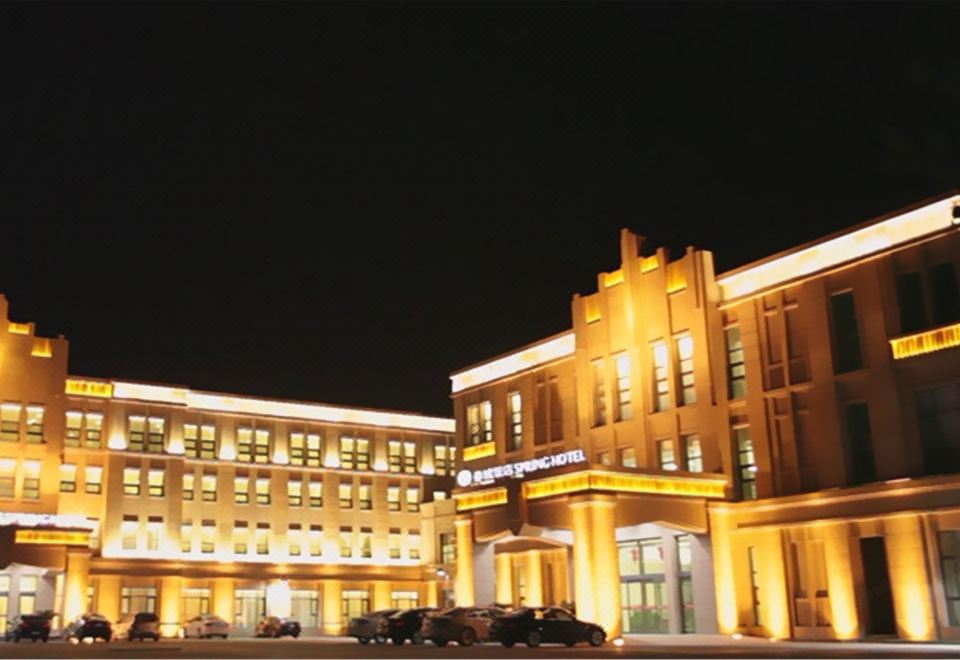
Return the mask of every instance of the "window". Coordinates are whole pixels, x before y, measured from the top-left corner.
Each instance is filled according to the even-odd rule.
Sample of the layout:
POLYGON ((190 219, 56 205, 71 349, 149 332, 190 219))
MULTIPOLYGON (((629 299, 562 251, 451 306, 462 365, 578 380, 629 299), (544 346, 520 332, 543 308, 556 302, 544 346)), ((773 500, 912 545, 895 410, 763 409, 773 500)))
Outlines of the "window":
POLYGON ((101 466, 87 465, 85 468, 85 484, 84 491, 88 494, 100 494, 102 491, 102 481, 103 469, 101 466))
POLYGON ((602 359, 598 359, 591 362, 593 382, 593 426, 601 426, 607 424, 607 417, 605 393, 604 373, 604 363, 602 359))
POLYGON ((0 458, 0 497, 7 498, 11 498, 15 497, 16 460, 12 458, 0 458))
POLYGON ((693 593, 691 537, 687 535, 677 535, 676 539, 677 561, 681 611, 681 632, 687 634, 695 632, 695 622, 693 593))
POLYGON ((340 556, 343 558, 349 558, 353 556, 353 536, 352 527, 340 527, 340 556))
POLYGON ((184 450, 185 456, 194 458, 207 459, 216 459, 216 427, 211 424, 204 424, 199 426, 195 424, 183 424, 184 446, 184 450))
POLYGON ((757 499, 756 478, 757 468, 749 426, 740 426, 733 429, 733 436, 738 458, 738 475, 742 499, 747 500, 757 499))
POLYGON ((194 498, 195 478, 193 472, 184 472, 183 479, 182 496, 184 501, 192 501, 194 498))
POLYGON ((134 515, 124 515, 121 525, 121 545, 123 550, 135 550, 137 547, 137 534, 139 526, 138 517, 134 515))
POLYGON ((698 435, 693 434, 682 437, 686 462, 686 470, 690 472, 703 472, 703 460, 701 443, 698 435))
POLYGON ((289 457, 291 465, 321 466, 321 438, 319 434, 311 433, 292 432, 289 436, 289 457))
POLYGON ((308 487, 309 493, 309 505, 313 508, 319 508, 323 506, 323 485, 321 481, 311 480, 308 487))
POLYGON ((625 353, 621 353, 614 357, 617 380, 617 420, 624 421, 632 419, 631 367, 630 357, 625 353))
POLYGON ((28 500, 38 500, 40 496, 40 482, 41 462, 38 460, 25 460, 23 463, 23 473, 22 498, 28 500))
POLYGON ((872 442, 868 408, 866 403, 855 403, 846 406, 846 421, 849 458, 850 462, 849 477, 850 485, 857 485, 877 481, 877 475, 872 442))
POLYGON ((322 526, 318 525, 310 525, 309 540, 310 555, 316 557, 322 555, 322 526))
POLYGON ((270 532, 269 523, 257 523, 255 531, 255 541, 256 553, 259 555, 265 555, 269 554, 269 544, 270 532))
POLYGON ((163 497, 165 493, 164 474, 164 469, 160 468, 152 468, 148 470, 148 495, 151 497, 163 497))
POLYGON ((930 273, 933 304, 933 316, 935 325, 945 325, 960 320, 960 293, 953 263, 945 262, 932 267, 930 273))
POLYGON ((253 462, 263 464, 269 463, 270 457, 270 430, 257 428, 254 433, 254 449, 253 462))
POLYGON ((44 412, 44 407, 37 405, 30 405, 26 407, 26 442, 36 444, 44 442, 43 420, 44 412))
POLYGON ((666 633, 668 629, 668 599, 666 581, 666 565, 663 544, 659 538, 617 542, 618 563, 621 581, 621 614, 624 633, 666 633))
POLYGON ((186 518, 181 524, 181 552, 186 553, 191 553, 193 549, 192 537, 193 529, 192 521, 186 518))
POLYGON ((681 400, 683 405, 693 405, 696 401, 696 397, 693 354, 694 352, 693 340, 691 336, 685 335, 676 340, 679 364, 681 395, 681 400))
POLYGON ((255 483, 256 497, 256 503, 259 505, 269 505, 271 501, 270 484, 270 478, 258 478, 255 483))
POLYGON ((372 558, 372 528, 362 527, 358 535, 358 544, 360 548, 360 558, 372 558))
POLYGON ((132 496, 140 495, 141 483, 140 485, 141 475, 141 471, 139 467, 125 467, 123 471, 123 478, 124 494, 132 496))
POLYGON ((123 587, 121 590, 121 601, 120 614, 143 612, 156 612, 156 589, 153 587, 123 587))
POLYGON ((235 521, 232 537, 234 553, 240 555, 247 554, 248 550, 249 537, 249 533, 246 521, 235 521))
POLYGON ((509 440, 509 444, 508 451, 514 451, 519 450, 522 446, 522 399, 519 392, 514 391, 509 393, 507 398, 508 402, 509 420, 510 427, 508 436, 509 440))
POLYGON ((400 499, 400 486, 388 486, 387 493, 388 511, 396 512, 401 510, 400 499))
POLYGON ((725 331, 725 339, 727 355, 728 381, 728 394, 730 399, 737 399, 745 397, 747 393, 745 374, 745 361, 740 330, 740 326, 730 326, 725 331))
POLYGON ((832 339, 834 354, 834 368, 836 373, 843 373, 862 368, 864 364, 862 359, 853 291, 847 291, 834 294, 830 298, 832 339))
POLYGON ((399 609, 408 609, 417 608, 419 605, 419 594, 417 591, 401 590, 396 590, 391 592, 391 607, 399 609))
POLYGON ((302 481, 298 480, 288 480, 287 486, 288 498, 288 506, 301 506, 303 501, 303 496, 302 481))
POLYGON ((657 442, 660 469, 673 471, 678 469, 674 444, 673 440, 661 440, 657 442))
POLYGON ((19 442, 21 409, 21 405, 16 403, 4 402, 0 407, 0 441, 19 442))
POLYGON ((896 285, 901 325, 901 332, 906 333, 924 329, 928 326, 921 273, 917 272, 899 274, 896 285))
POLYGON ((598 452, 597 459, 598 463, 604 466, 612 466, 612 457, 610 451, 602 451, 598 452))
POLYGON ((420 512, 420 489, 416 487, 408 487, 406 495, 407 507, 407 512, 420 512))
POLYGON ((396 528, 390 528, 388 536, 388 553, 390 559, 399 559, 401 556, 401 542, 400 529, 396 528))
POLYGON ((654 411, 664 411, 670 408, 669 380, 668 369, 668 351, 666 343, 662 342, 657 342, 652 345, 652 351, 654 371, 654 411))
POLYGON ((76 485, 77 467, 75 464, 65 463, 60 464, 60 492, 65 492, 69 493, 76 492, 76 485))
POLYGON ((249 493, 249 478, 245 476, 237 476, 234 480, 235 503, 240 504, 248 504, 250 500, 249 493))
POLYGON ((477 404, 470 405, 467 409, 468 427, 468 441, 470 445, 475 445, 493 441, 492 412, 492 405, 490 401, 484 401, 477 404))
POLYGON ((420 559, 420 534, 419 530, 409 530, 407 539, 408 555, 409 559, 420 559))
POLYGON ((417 462, 416 443, 412 441, 403 441, 403 453, 404 473, 417 473, 417 462))
POLYGON ((243 462, 251 462, 253 454, 253 430, 248 427, 241 427, 237 429, 237 460, 243 462))
POLYGON ((452 564, 456 562, 456 542, 455 535, 451 533, 441 533, 439 536, 439 543, 441 563, 452 564))
POLYGON ((388 455, 389 471, 397 473, 401 471, 402 467, 402 446, 400 440, 388 440, 388 455))
POLYGON ((370 605, 369 592, 365 590, 350 590, 344 589, 341 594, 342 602, 342 621, 348 621, 353 618, 361 616, 370 611, 370 605))
POLYGON ((68 447, 80 447, 83 419, 83 413, 79 411, 67 411, 65 415, 65 421, 64 444, 68 447))
POLYGON ((22 575, 19 580, 19 611, 21 614, 28 614, 36 611, 36 602, 38 579, 37 575, 22 575))
POLYGON ((146 443, 146 419, 142 416, 130 416, 128 419, 128 440, 127 449, 131 451, 144 451, 146 443))
POLYGON ((940 562, 946 606, 950 626, 960 626, 960 531, 956 530, 938 532, 940 562))
POLYGON ((748 546, 748 564, 752 598, 753 626, 762 626, 762 620, 760 614, 759 584, 756 554, 756 548, 753 546, 748 546))
MULTIPOLYGON (((366 471, 370 469, 370 453, 369 448, 370 446, 369 439, 363 438, 356 438, 356 469, 366 471)), ((414 454, 413 469, 407 471, 415 471, 415 456, 414 454)), ((405 443, 405 451, 407 444, 413 445, 413 443, 405 443)))
POLYGON ((916 395, 920 438, 923 451, 924 471, 929 474, 960 472, 960 383, 953 383, 939 387, 918 391, 916 395))
POLYGON ((159 548, 159 540, 161 532, 163 528, 163 521, 161 517, 155 516, 149 516, 146 528, 146 547, 147 551, 156 552, 159 548))
POLYGON ((631 468, 636 468, 637 466, 636 453, 635 448, 629 447, 631 448, 625 448, 620 450, 620 462, 621 466, 631 468))
POLYGON ((209 502, 216 501, 217 497, 217 478, 215 474, 210 474, 206 473, 202 475, 201 483, 202 491, 202 500, 209 502))
POLYGON ((350 436, 341 436, 339 449, 340 451, 340 468, 351 470, 354 469, 355 463, 355 445, 354 438, 350 436))
POLYGON ((369 484, 360 484, 358 490, 358 505, 360 510, 372 510, 372 486, 369 484))
POLYGON ((163 453, 164 449, 164 429, 165 419, 157 417, 150 417, 147 419, 148 435, 147 451, 151 453, 163 453))
POLYGON ((215 522, 212 520, 203 520, 201 528, 201 553, 210 554, 214 552, 215 546, 215 522))
POLYGON ((87 412, 85 415, 85 424, 84 443, 87 448, 100 448, 102 444, 102 436, 103 414, 98 412, 87 412))
POLYGON ((351 509, 353 506, 353 485, 349 482, 341 482, 338 489, 340 508, 343 509, 351 509))
POLYGON ((454 468, 454 448, 443 444, 435 444, 433 449, 434 453, 434 463, 435 473, 440 476, 452 475, 454 468))
POLYGON ((301 540, 301 525, 298 523, 291 523, 288 528, 288 532, 287 536, 288 540, 288 555, 293 556, 300 556, 302 551, 301 540))

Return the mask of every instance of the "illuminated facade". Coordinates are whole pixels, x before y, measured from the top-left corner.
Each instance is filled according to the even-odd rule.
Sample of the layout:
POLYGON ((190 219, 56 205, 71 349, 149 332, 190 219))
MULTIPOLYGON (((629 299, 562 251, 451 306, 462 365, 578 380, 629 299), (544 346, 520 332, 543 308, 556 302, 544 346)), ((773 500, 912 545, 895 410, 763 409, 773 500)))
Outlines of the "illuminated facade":
POLYGON ((97 611, 114 620, 125 612, 157 611, 164 635, 176 635, 183 620, 201 613, 215 613, 233 624, 239 634, 250 632, 264 614, 296 616, 309 633, 340 633, 346 618, 371 608, 435 604, 449 598, 436 538, 454 538, 453 503, 449 498, 455 455, 452 420, 418 415, 259 399, 142 383, 85 379, 67 376, 67 340, 35 337, 32 324, 8 323, 7 302, 0 296, 0 580, 0 625, 17 614, 52 609, 63 623, 86 611, 97 611))
POLYGON ((712 254, 692 247, 672 262, 664 249, 645 253, 640 236, 622 232, 620 268, 598 276, 596 292, 572 297, 572 329, 451 375, 460 458, 454 492, 457 563, 454 585, 459 603, 574 604, 580 617, 598 622, 613 636, 622 632, 737 632, 774 638, 845 639, 887 634, 915 640, 960 639, 960 196, 950 194, 724 274, 714 275, 712 254))

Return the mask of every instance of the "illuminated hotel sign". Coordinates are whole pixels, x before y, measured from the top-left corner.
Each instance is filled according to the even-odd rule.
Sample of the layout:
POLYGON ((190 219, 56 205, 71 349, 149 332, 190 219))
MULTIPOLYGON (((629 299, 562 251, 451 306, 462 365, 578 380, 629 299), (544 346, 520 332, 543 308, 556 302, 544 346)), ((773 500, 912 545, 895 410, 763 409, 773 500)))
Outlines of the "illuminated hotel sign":
POLYGON ((37 527, 76 528, 90 530, 96 529, 96 523, 83 516, 62 514, 39 514, 15 512, 0 512, 0 526, 37 527))
POLYGON ((465 469, 458 472, 456 479, 457 485, 464 488, 474 485, 481 485, 493 483, 497 479, 510 477, 515 478, 522 478, 526 475, 543 470, 574 464, 586 462, 587 458, 582 449, 575 449, 563 453, 546 456, 473 471, 465 469))
POLYGON ((73 545, 88 546, 90 541, 90 536, 89 532, 81 531, 38 529, 29 529, 27 530, 17 530, 15 537, 15 543, 24 544, 49 545, 73 545))

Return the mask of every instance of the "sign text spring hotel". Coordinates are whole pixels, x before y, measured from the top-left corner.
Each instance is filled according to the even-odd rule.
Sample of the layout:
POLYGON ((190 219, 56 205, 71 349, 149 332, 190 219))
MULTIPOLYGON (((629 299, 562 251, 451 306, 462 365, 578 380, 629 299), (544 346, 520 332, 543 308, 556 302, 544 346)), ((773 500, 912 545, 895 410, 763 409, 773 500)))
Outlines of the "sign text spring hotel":
MULTIPOLYGON (((714 274, 712 253, 691 247, 673 259, 624 230, 619 268, 598 275, 596 292, 572 296, 572 328, 452 375, 454 419, 203 392, 189 388, 67 375, 67 340, 36 337, 32 324, 4 321, 0 333, 0 623, 21 612, 52 609, 65 621, 89 609, 114 619, 124 613, 155 609, 168 636, 191 615, 212 612, 249 632, 263 614, 292 615, 310 632, 339 633, 348 617, 369 609, 441 604, 572 604, 581 618, 601 623, 611 636, 623 633, 738 632, 777 638, 854 638, 886 633, 913 640, 960 639, 960 195, 946 195, 720 275, 714 274)), ((0 297, 0 318, 9 319, 6 300, 0 297)))

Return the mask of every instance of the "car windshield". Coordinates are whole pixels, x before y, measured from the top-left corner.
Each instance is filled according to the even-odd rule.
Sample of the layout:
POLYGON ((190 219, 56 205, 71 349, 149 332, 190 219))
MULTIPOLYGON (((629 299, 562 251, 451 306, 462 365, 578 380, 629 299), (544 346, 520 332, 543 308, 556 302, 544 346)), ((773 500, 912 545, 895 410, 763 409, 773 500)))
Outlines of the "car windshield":
POLYGON ((521 608, 510 613, 505 615, 508 618, 519 618, 533 615, 535 611, 529 608, 521 608))

